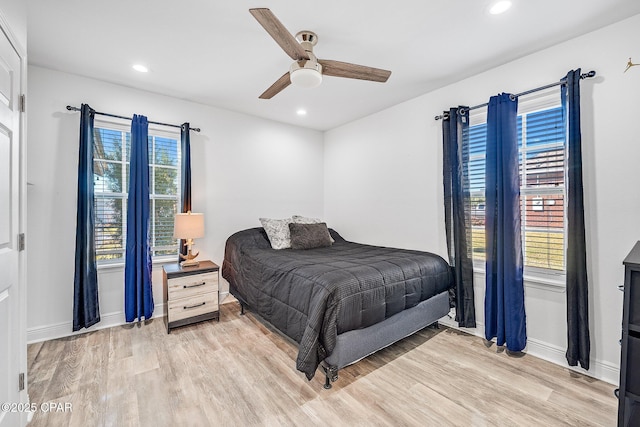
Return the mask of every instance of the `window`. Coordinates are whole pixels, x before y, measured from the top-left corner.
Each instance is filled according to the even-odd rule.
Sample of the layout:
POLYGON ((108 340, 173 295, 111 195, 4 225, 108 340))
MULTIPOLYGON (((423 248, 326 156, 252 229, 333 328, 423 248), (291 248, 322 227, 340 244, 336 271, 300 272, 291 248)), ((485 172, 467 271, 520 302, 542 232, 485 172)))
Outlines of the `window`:
MULTIPOLYGON (((559 96, 557 92, 552 96, 547 95, 527 103, 523 102, 519 106, 518 121, 518 133, 522 234, 523 252, 525 272, 529 274, 563 274, 565 269, 565 133, 562 108, 559 104, 559 96)), ((485 179, 486 109, 477 113, 472 112, 469 130, 469 179, 471 195, 471 213, 473 258, 478 264, 485 262, 485 179)))
MULTIPOLYGON (((99 123, 94 126, 94 171, 96 260, 102 263, 124 261, 126 234, 127 192, 129 183, 130 133, 127 128, 114 124, 99 123)), ((149 129, 148 142, 149 149, 150 199, 150 233, 152 256, 178 255, 178 242, 173 237, 173 224, 180 198, 180 144, 178 135, 149 129)))

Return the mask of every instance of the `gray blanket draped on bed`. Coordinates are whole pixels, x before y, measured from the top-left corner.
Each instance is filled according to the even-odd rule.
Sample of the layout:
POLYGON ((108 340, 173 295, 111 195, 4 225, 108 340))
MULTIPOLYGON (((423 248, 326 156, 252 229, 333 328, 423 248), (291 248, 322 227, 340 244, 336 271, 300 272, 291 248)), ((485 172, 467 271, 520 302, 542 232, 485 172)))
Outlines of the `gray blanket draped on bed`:
POLYGON ((273 250, 262 227, 237 232, 227 240, 222 274, 230 283, 231 292, 283 333, 300 344, 296 365, 297 369, 305 373, 309 380, 313 377, 320 362, 333 351, 338 334, 351 330, 368 327, 392 316, 448 289, 452 282, 450 267, 440 256, 431 253, 365 245, 345 241, 336 231, 330 230, 335 242, 331 247, 306 250, 273 250))

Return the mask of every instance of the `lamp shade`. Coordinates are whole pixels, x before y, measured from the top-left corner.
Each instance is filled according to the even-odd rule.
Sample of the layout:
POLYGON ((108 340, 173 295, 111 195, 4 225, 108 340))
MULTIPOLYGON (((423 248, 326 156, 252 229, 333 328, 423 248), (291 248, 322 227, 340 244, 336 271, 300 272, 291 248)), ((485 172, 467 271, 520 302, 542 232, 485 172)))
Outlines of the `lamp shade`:
POLYGON ((174 228, 174 238, 185 239, 191 239, 204 237, 204 215, 201 213, 190 213, 177 213, 175 217, 174 228))

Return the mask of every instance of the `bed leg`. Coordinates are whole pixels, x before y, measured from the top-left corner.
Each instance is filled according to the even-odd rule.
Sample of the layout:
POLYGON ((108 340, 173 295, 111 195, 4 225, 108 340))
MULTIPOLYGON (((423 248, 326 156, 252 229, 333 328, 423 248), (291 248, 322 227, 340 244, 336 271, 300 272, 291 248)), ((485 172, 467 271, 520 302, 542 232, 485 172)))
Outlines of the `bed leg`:
POLYGON ((440 329, 440 326, 438 321, 435 322, 429 325, 430 328, 435 329, 440 329))
POLYGON ((241 313, 241 315, 245 315, 245 309, 244 304, 240 303, 241 311, 240 315, 241 313))
POLYGON ((325 373, 325 383, 323 387, 326 389, 331 389, 332 387, 331 382, 335 382, 338 378, 338 368, 334 366, 328 366, 322 365, 323 372, 325 373))
POLYGON ((325 380, 324 389, 331 389, 332 387, 329 376, 328 377, 325 373, 325 380))

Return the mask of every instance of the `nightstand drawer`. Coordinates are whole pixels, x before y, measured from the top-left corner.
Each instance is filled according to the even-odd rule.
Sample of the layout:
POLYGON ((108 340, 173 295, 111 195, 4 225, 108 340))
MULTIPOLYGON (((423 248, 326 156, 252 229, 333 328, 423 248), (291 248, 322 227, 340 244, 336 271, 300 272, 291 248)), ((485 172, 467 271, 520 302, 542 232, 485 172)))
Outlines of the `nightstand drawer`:
POLYGON ((213 312, 218 310, 218 292, 216 291, 203 294, 199 294, 188 298, 182 298, 178 300, 171 300, 168 304, 168 321, 173 322, 207 313, 213 312))
POLYGON ((216 271, 211 273, 201 274, 185 276, 171 279, 168 280, 168 295, 170 301, 181 298, 187 298, 192 296, 214 291, 217 292, 218 288, 218 275, 216 271))

